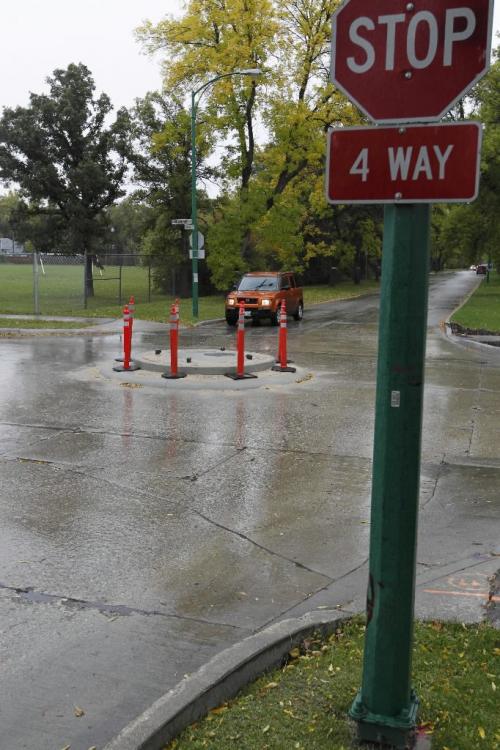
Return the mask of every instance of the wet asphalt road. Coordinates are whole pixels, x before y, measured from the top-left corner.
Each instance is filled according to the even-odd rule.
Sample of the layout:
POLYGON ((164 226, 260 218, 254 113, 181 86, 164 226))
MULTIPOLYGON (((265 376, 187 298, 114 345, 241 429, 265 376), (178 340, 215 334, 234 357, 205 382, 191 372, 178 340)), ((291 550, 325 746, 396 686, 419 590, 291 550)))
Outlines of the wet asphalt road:
MULTIPOLYGON (((164 381, 152 384, 131 373, 126 384, 110 371, 119 346, 117 334, 0 339, 0 508, 1 750, 48 750, 100 748, 122 727, 179 680, 223 648, 267 624, 323 606, 356 612, 363 607, 368 537, 378 302, 377 296, 308 309, 303 323, 289 325, 289 353, 300 370, 286 385, 263 375, 249 383, 164 381)), ((471 621, 483 617, 489 578, 498 567, 500 451, 500 350, 470 350, 447 340, 438 326, 477 282, 473 274, 462 272, 432 277, 429 310, 416 614, 471 621)), ((234 332, 220 322, 182 333, 182 346, 233 347, 234 332)), ((266 325, 246 330, 248 350, 274 352, 277 330, 266 325)), ((167 331, 146 324, 134 343, 138 350, 165 346, 167 331)))

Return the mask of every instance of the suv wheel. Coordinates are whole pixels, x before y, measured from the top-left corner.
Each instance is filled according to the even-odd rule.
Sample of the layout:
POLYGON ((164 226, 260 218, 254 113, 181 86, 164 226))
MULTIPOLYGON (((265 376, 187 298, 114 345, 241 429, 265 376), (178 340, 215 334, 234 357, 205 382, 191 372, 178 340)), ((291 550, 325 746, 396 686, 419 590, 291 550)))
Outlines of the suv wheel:
POLYGON ((237 316, 233 314, 229 313, 226 313, 226 316, 225 316, 227 324, 230 326, 235 326, 237 322, 237 316))
POLYGON ((299 301, 296 311, 293 316, 294 320, 298 321, 302 320, 303 316, 303 303, 299 301))
POLYGON ((281 306, 281 301, 280 301, 277 306, 275 311, 272 313, 271 318, 271 323, 273 326, 277 326, 280 324, 281 306))

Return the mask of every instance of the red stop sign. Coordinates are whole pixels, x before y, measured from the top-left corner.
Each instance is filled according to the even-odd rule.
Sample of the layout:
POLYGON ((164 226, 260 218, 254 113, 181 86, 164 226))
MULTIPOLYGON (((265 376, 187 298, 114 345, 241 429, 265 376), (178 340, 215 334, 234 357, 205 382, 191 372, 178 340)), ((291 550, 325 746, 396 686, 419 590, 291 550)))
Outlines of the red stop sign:
POLYGON ((412 0, 408 3, 397 0, 345 0, 333 17, 332 54, 331 78, 334 84, 341 90, 374 122, 393 123, 418 121, 427 122, 439 120, 467 90, 487 72, 490 61, 491 35, 493 0, 412 0))

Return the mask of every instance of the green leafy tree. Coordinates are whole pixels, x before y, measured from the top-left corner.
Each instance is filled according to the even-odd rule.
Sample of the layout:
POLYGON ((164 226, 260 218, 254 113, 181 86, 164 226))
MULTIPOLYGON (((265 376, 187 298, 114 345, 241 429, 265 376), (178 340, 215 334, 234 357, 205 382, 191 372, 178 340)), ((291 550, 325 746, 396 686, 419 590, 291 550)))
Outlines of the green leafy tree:
POLYGON ((15 215, 21 201, 18 194, 11 190, 9 193, 0 197, 0 236, 11 238, 17 237, 17 228, 15 219, 15 215))
POLYGON ((38 238, 43 235, 45 245, 49 239, 52 249, 70 254, 84 254, 86 261, 86 286, 88 296, 93 294, 91 255, 99 248, 106 231, 105 210, 124 194, 122 188, 129 152, 129 120, 126 110, 120 110, 111 124, 106 125, 113 107, 107 94, 95 95, 95 87, 90 71, 82 64, 70 64, 66 70, 58 69, 47 79, 49 94, 31 94, 29 107, 4 108, 0 123, 0 180, 19 185, 20 195, 26 200, 26 212, 38 219, 38 238))
MULTIPOLYGON (((151 210, 149 225, 143 236, 141 248, 153 265, 155 285, 165 292, 188 294, 190 287, 190 266, 188 250, 188 233, 170 223, 173 219, 191 217, 191 157, 190 116, 177 97, 153 92, 137 102, 132 115, 133 123, 134 149, 133 163, 135 183, 140 186, 134 197, 149 206, 151 210)), ((209 180, 215 178, 214 170, 205 164, 205 155, 209 149, 209 133, 199 138, 197 164, 199 180, 209 180)), ((201 195, 200 206, 202 212, 207 202, 201 195)))
POLYGON ((165 87, 175 87, 186 94, 214 75, 245 68, 259 67, 265 72, 261 79, 250 80, 245 77, 231 76, 216 83, 205 92, 203 115, 199 120, 198 132, 209 130, 225 148, 221 163, 224 176, 222 201, 211 219, 215 222, 228 222, 227 228, 211 226, 209 234, 209 264, 216 284, 221 287, 230 284, 235 273, 266 261, 266 265, 280 267, 286 262, 298 270, 305 262, 305 243, 302 229, 311 216, 307 208, 307 192, 324 168, 326 131, 332 124, 360 122, 359 112, 328 82, 331 16, 339 0, 295 0, 278 5, 264 0, 191 0, 182 18, 143 26, 138 35, 150 50, 162 50, 165 55, 165 87), (268 141, 264 148, 256 149, 254 135, 258 122, 268 141))
POLYGON ((109 208, 107 212, 109 227, 109 232, 106 238, 106 252, 116 255, 135 255, 141 252, 144 236, 153 223, 154 219, 154 212, 151 207, 133 195, 129 195, 109 208))
POLYGON ((473 203, 448 207, 442 214, 438 242, 438 246, 445 254, 451 254, 454 264, 468 265, 482 261, 490 260, 500 267, 500 208, 499 204, 500 186, 500 63, 499 56, 500 48, 496 49, 494 61, 489 72, 470 93, 468 99, 469 116, 475 117, 484 123, 479 196, 473 203))

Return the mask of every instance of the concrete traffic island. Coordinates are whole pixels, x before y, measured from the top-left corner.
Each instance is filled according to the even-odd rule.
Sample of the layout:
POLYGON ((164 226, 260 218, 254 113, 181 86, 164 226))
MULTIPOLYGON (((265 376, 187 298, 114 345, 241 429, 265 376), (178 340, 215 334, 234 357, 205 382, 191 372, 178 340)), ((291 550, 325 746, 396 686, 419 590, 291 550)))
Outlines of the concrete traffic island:
MULTIPOLYGON (((236 367, 236 352, 232 350, 207 348, 187 348, 178 350, 178 364, 179 372, 190 374, 207 375, 222 375, 228 372, 232 372, 236 367)), ((132 359, 141 369, 161 373, 170 371, 170 349, 162 350, 157 349, 140 353, 132 359)), ((245 372, 255 372, 270 369, 275 363, 275 359, 272 355, 248 352, 245 356, 245 372)))

